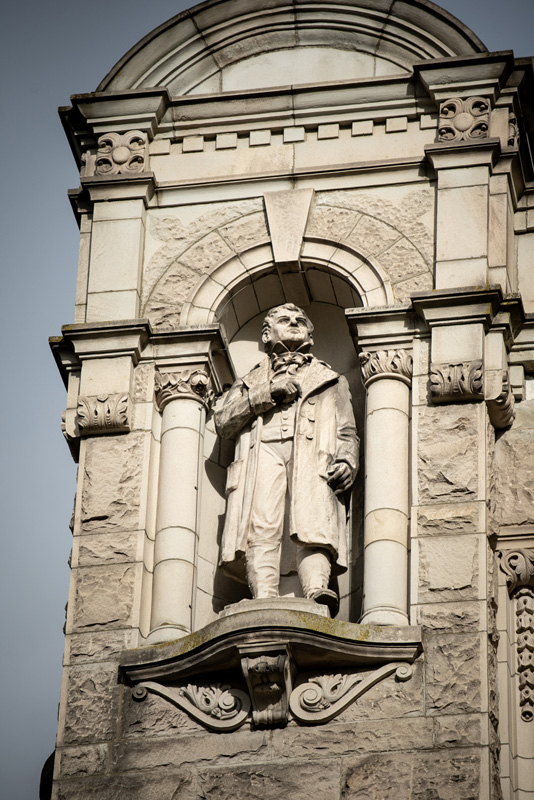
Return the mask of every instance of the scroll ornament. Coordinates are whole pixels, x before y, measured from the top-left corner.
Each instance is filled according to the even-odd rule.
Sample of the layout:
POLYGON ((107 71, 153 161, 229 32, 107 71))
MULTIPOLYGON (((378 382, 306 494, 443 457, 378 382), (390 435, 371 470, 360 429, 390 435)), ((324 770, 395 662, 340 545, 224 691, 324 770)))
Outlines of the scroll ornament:
POLYGON ((438 131, 439 129, 439 142, 453 142, 478 140, 482 138, 487 138, 489 134, 489 123, 490 101, 486 98, 477 96, 465 99, 452 98, 441 104, 438 131))
POLYGON ((242 658, 242 665, 251 697, 241 690, 228 684, 216 684, 197 686, 191 684, 181 687, 168 687, 152 681, 141 682, 132 689, 132 698, 137 701, 144 701, 149 693, 158 695, 184 710, 207 728, 215 731, 234 730, 244 724, 252 708, 252 720, 256 726, 267 727, 287 724, 289 712, 298 723, 310 725, 324 724, 338 715, 367 691, 384 679, 394 674, 397 681, 406 681, 413 675, 413 669, 410 663, 397 662, 384 665, 367 676, 358 673, 326 674, 310 677, 292 689, 289 670, 290 653, 286 655, 263 656, 256 658, 242 658))
POLYGON ((516 604, 516 621, 518 676, 520 699, 521 717, 524 722, 532 722, 534 718, 534 549, 521 549, 500 554, 500 560, 501 568, 505 574, 509 593, 514 597, 516 604))
POLYGON ((470 401, 483 398, 483 365, 481 360, 454 364, 431 364, 431 370, 430 385, 431 396, 434 402, 448 402, 462 400, 470 401))
POLYGON ((126 432, 130 430, 128 413, 129 401, 129 394, 103 394, 96 396, 80 396, 78 400, 77 415, 78 427, 81 435, 89 435, 126 432))
POLYGON ((155 385, 156 401, 161 412, 170 400, 185 398, 199 400, 206 404, 210 403, 211 393, 208 389, 209 377, 205 370, 196 368, 185 368, 175 372, 156 372, 155 379, 155 385))
POLYGON ((508 371, 504 371, 503 375, 501 392, 495 399, 487 400, 488 413, 493 426, 498 429, 503 429, 509 427, 515 419, 515 401, 510 382, 508 371))
POLYGON ((359 357, 363 380, 366 387, 375 380, 382 377, 386 377, 399 379, 410 385, 413 372, 413 359, 410 353, 405 350, 382 350, 373 352, 363 351, 359 357))
POLYGON ((134 130, 121 134, 114 132, 104 134, 98 138, 98 149, 95 162, 95 174, 105 176, 110 175, 140 173, 146 171, 146 164, 147 156, 146 147, 147 141, 145 132, 134 130))

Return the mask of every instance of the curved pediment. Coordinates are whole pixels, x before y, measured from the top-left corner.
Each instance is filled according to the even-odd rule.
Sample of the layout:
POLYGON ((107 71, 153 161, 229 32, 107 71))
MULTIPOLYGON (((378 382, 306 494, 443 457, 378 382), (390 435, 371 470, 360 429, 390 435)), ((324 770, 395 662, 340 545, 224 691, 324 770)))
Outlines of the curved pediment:
POLYGON ((196 94, 265 88, 283 85, 362 79, 411 71, 413 64, 424 60, 485 52, 485 47, 473 33, 453 16, 426 0, 250 0, 208 0, 171 19, 146 36, 119 61, 98 87, 98 91, 125 91, 150 87, 166 87, 172 95, 196 94))

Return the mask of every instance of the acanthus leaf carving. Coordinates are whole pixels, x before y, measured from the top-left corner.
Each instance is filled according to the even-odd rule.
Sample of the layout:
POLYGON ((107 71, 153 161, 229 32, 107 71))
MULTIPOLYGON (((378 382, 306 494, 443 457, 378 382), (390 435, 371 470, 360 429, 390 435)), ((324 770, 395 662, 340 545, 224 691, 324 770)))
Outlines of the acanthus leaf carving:
POLYGON ((501 570, 505 573, 508 590, 515 600, 516 606, 517 666, 519 689, 519 701, 521 717, 525 722, 532 722, 534 718, 534 549, 519 549, 512 551, 499 553, 501 570))
POLYGON ((489 137, 489 122, 490 102, 488 98, 476 96, 467 99, 457 98, 451 98, 442 103, 440 110, 439 124, 438 128, 439 134, 439 141, 446 142, 473 141, 489 137))
POLYGON ((411 677, 413 671, 411 665, 407 663, 392 663, 381 667, 365 678, 357 674, 338 674, 324 675, 310 678, 307 682, 301 684, 291 693, 290 704, 291 712, 298 721, 309 724, 315 724, 326 723, 335 717, 373 686, 394 673, 398 681, 406 681, 411 677))
POLYGON ((78 397, 77 418, 80 435, 89 435, 126 432, 130 431, 129 418, 129 396, 126 392, 121 394, 103 394, 96 396, 82 396, 78 397))
POLYGON ((155 378, 155 386, 156 400, 159 408, 162 412, 166 404, 172 400, 184 398, 199 400, 207 405, 211 402, 212 394, 208 388, 209 384, 209 377, 205 369, 193 367, 194 368, 185 368, 172 372, 164 372, 156 371, 155 378))
POLYGON ((400 349, 401 350, 381 350, 373 352, 367 351, 362 352, 359 356, 362 375, 365 386, 374 380, 383 377, 397 378, 410 385, 413 373, 413 360, 412 356, 408 351, 400 349))
POLYGON ((195 719, 210 729, 218 731, 231 731, 236 729, 244 723, 250 712, 250 700, 246 692, 226 684, 217 683, 210 685, 196 685, 190 684, 180 687, 168 687, 152 681, 146 681, 136 685, 132 691, 132 698, 140 703, 145 700, 148 692, 158 695, 185 711, 195 719))
POLYGON ((498 429, 504 429, 510 426, 513 422, 515 418, 515 401, 510 382, 508 370, 503 372, 502 388, 501 393, 495 398, 487 401, 488 413, 493 426, 498 429))
POLYGON ((122 134, 115 132, 111 132, 101 135, 98 140, 98 148, 95 160, 95 174, 103 176, 122 174, 133 174, 147 171, 147 141, 146 134, 136 129, 122 134))
POLYGON ((471 362, 448 364, 431 364, 430 388, 432 400, 437 403, 442 402, 469 401, 483 398, 483 362, 477 359, 471 362))

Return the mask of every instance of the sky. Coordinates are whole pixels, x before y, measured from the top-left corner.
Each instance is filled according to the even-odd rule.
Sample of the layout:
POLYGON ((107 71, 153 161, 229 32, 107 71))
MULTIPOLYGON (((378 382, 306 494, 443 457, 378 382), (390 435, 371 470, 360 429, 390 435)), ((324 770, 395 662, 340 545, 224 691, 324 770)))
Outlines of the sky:
MULTIPOLYGON (((68 105, 71 94, 94 91, 101 79, 132 45, 154 28, 192 4, 167 0, 93 0, 89 5, 66 0, 20 0, 4 9, 0 34, 2 141, 0 266, 2 278, 2 330, 4 374, 1 415, 0 482, 2 518, 0 573, 1 644, 0 649, 0 685, 2 693, 0 732, 0 793, 8 800, 37 800, 40 768, 54 747, 62 661, 64 609, 68 594, 70 537, 69 525, 77 472, 59 427, 66 400, 65 390, 48 348, 48 336, 59 334, 62 325, 73 321, 78 239, 78 229, 67 198, 67 190, 79 186, 79 176, 57 114, 57 106, 68 105)), ((516 56, 534 56, 534 0, 444 0, 439 4, 467 24, 492 51, 513 49, 516 56)))

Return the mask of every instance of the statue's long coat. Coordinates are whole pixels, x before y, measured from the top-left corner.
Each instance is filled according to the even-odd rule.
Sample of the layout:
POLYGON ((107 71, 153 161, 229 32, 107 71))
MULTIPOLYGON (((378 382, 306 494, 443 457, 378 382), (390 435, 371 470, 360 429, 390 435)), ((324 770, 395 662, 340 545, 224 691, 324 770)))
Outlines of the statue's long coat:
MULTIPOLYGON (((294 463, 289 521, 291 537, 298 542, 327 549, 332 554, 333 572, 339 574, 347 569, 347 507, 345 495, 336 496, 327 483, 328 469, 334 462, 347 462, 354 477, 357 471, 359 446, 348 382, 320 360, 312 358, 311 363, 297 372, 301 393, 297 402, 294 445, 294 463)), ((227 505, 221 550, 220 564, 227 573, 244 581, 244 558, 250 527, 252 500, 257 479, 257 459, 263 423, 262 413, 272 408, 270 389, 271 368, 269 359, 265 359, 243 378, 236 381, 215 413, 216 429, 220 436, 236 440, 235 460, 228 468, 226 493, 227 505)))

